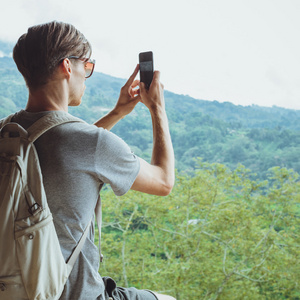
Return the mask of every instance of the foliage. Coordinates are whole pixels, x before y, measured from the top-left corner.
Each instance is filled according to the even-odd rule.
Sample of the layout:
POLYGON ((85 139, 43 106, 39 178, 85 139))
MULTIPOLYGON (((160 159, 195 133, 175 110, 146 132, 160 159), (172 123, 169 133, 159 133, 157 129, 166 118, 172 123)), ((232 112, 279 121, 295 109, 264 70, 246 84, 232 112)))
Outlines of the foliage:
POLYGON ((117 280, 119 285, 150 289, 173 295, 177 300, 200 299, 299 299, 299 280, 300 268, 299 264, 300 192, 299 176, 294 171, 276 167, 269 170, 267 181, 251 180, 249 171, 240 165, 233 171, 220 164, 209 164, 200 162, 194 176, 178 175, 176 185, 171 195, 164 198, 137 193, 132 191, 121 197, 115 197, 111 191, 105 192, 103 196, 104 223, 102 246, 105 254, 105 261, 100 269, 101 274, 111 276, 117 280))

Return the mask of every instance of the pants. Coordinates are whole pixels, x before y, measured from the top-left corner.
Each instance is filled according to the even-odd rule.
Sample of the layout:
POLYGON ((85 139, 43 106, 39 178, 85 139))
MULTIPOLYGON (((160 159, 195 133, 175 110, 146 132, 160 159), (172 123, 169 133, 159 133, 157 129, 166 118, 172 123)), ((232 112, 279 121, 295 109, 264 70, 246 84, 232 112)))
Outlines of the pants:
POLYGON ((110 296, 113 300, 157 300, 156 296, 150 291, 146 290, 139 290, 135 288, 131 287, 132 288, 127 288, 117 287, 115 281, 109 277, 103 277, 103 279, 105 286, 106 294, 105 292, 106 300, 108 300, 110 296))

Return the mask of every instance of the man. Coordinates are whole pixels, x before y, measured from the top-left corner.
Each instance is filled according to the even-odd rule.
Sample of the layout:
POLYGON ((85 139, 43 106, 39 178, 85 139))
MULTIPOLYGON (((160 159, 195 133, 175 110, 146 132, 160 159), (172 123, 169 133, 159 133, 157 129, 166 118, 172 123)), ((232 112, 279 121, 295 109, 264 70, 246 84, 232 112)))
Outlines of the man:
MULTIPOLYGON (((112 111, 93 125, 77 122, 60 125, 48 131, 35 142, 39 157, 49 206, 52 212, 63 255, 67 259, 78 242, 84 230, 91 220, 100 190, 105 183, 110 184, 116 195, 122 195, 130 189, 146 193, 164 196, 171 192, 174 182, 174 156, 164 104, 163 87, 159 80, 160 74, 156 70, 150 89, 146 90, 144 84, 134 80, 139 70, 138 66, 122 89, 117 103, 112 111), (151 164, 135 156, 121 139, 108 131, 120 120, 134 109, 135 105, 141 101, 150 110, 153 126, 153 149, 151 164)), ((54 21, 29 28, 27 33, 21 36, 14 48, 13 57, 19 70, 25 79, 29 92, 27 107, 14 115, 13 120, 26 128, 43 116, 54 111, 68 112, 68 106, 80 106, 85 88, 85 80, 93 74, 94 61, 90 59, 91 46, 82 34, 71 25, 54 21)), ((93 225, 73 269, 60 299, 77 300, 108 299, 107 286, 115 285, 113 281, 101 278, 98 272, 99 264, 99 254, 94 243, 93 225)), ((132 288, 125 289, 117 287, 113 292, 113 299, 175 299, 172 297, 153 293, 149 291, 132 288)))

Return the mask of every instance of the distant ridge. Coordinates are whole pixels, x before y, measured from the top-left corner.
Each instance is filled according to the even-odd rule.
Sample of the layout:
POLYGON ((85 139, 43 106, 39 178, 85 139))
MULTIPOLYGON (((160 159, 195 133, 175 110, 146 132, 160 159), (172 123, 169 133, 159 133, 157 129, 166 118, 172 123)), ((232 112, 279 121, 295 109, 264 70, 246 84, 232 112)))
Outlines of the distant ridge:
MULTIPOLYGON (((207 101, 165 91, 166 110, 169 118, 170 130, 174 147, 176 162, 176 168, 180 171, 192 172, 197 164, 196 160, 199 156, 204 162, 225 164, 233 170, 240 163, 262 178, 266 178, 269 168, 276 166, 291 168, 300 173, 299 155, 300 151, 300 111, 296 110, 277 107, 262 107, 257 105, 247 106, 235 105, 229 102, 207 101)), ((69 109, 70 113, 92 123, 113 108, 119 96, 120 89, 127 80, 96 72, 93 76, 86 81, 87 88, 82 103, 79 107, 69 109)), ((138 104, 134 111, 115 126, 112 131, 125 140, 136 154, 146 159, 151 158, 152 140, 152 131, 151 118, 148 111, 143 104, 138 104)), ((19 73, 11 57, 0 57, 0 118, 24 108, 28 97, 28 92, 23 79, 19 73)))
POLYGON ((12 55, 12 53, 14 45, 15 44, 4 42, 0 40, 0 57, 6 56, 11 57, 12 55))
MULTIPOLYGON (((271 107, 266 107, 255 105, 247 106, 237 105, 227 102, 210 101, 201 99, 196 99, 189 96, 176 94, 169 91, 165 91, 166 104, 170 113, 178 114, 183 117, 192 112, 200 112, 213 118, 221 120, 230 123, 238 123, 240 126, 248 128, 287 128, 295 130, 300 130, 300 110, 289 109, 275 106, 271 107)), ((22 77, 19 73, 11 57, 0 57, 0 67, 1 77, 0 82, 1 96, 9 98, 16 104, 16 110, 24 107, 27 97, 27 91, 22 77), (16 95, 6 88, 10 87, 14 89, 13 87, 16 82, 20 93, 17 93, 18 98, 14 99, 16 95), (7 76, 14 82, 8 82, 5 78, 7 76), (1 88, 1 84, 4 84, 6 87, 1 88)), ((108 108, 112 108, 119 95, 120 89, 126 80, 101 73, 97 72, 86 82, 87 88, 84 96, 93 97, 97 97, 101 96, 102 101, 97 101, 98 105, 108 108)), ((0 52, 1 50, 1 42, 0 44, 0 52)))

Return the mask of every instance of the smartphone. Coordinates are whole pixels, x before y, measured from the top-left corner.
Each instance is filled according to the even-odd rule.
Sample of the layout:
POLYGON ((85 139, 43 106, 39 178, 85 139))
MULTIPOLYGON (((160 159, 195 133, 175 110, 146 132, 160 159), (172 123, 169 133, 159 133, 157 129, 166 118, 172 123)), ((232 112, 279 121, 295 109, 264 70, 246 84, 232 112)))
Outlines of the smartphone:
POLYGON ((146 52, 143 52, 139 54, 139 58, 140 74, 140 81, 145 83, 146 88, 149 89, 151 83, 153 78, 153 69, 154 71, 153 64, 153 53, 150 51, 146 52))

